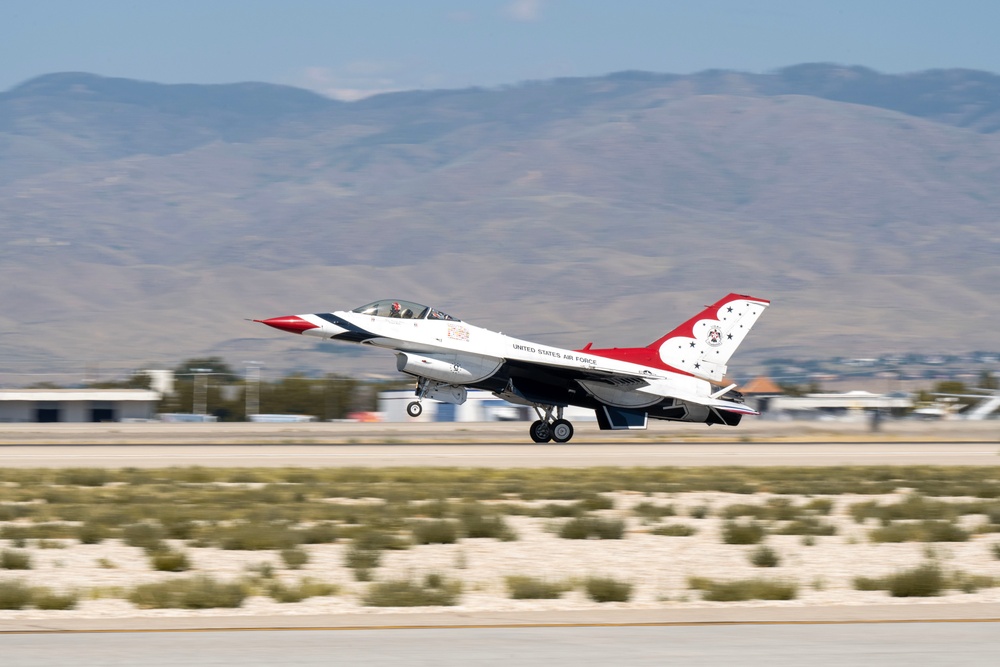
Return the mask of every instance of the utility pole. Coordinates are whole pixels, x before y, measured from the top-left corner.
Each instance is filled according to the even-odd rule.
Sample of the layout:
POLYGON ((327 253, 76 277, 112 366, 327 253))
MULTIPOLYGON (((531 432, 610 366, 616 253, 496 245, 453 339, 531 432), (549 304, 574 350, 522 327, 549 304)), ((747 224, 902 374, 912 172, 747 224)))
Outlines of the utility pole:
POLYGON ((246 371, 246 385, 245 396, 246 400, 245 417, 248 422, 251 415, 259 414, 260 408, 260 396, 259 391, 260 387, 261 367, 261 362, 255 361, 243 361, 247 364, 246 371))
POLYGON ((194 379, 192 410, 193 414, 207 414, 207 400, 208 376, 213 370, 209 368, 190 368, 189 370, 195 374, 194 379))

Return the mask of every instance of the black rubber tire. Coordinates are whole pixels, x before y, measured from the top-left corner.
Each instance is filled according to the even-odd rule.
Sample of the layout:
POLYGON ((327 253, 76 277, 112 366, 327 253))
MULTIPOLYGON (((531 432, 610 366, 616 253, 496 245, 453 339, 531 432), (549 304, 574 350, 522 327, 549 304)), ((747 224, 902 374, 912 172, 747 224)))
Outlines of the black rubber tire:
POLYGON ((544 443, 549 442, 552 438, 552 431, 548 422, 544 420, 537 420, 531 424, 529 431, 532 440, 537 443, 544 443))
POLYGON ((422 405, 418 402, 414 401, 407 404, 406 411, 409 416, 414 418, 419 417, 422 413, 422 405))
POLYGON ((571 423, 564 419, 560 419, 553 422, 550 426, 550 430, 553 440, 558 443, 564 443, 569 441, 574 435, 574 429, 571 423))

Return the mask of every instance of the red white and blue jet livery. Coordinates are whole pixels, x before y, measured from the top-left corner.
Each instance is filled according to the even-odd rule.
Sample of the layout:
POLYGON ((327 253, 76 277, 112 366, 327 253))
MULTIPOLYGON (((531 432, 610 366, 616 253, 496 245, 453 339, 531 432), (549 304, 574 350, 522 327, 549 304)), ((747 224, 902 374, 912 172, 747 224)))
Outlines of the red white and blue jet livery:
POLYGON ((645 429, 649 418, 736 426, 744 415, 760 414, 744 404, 735 384, 720 388, 730 358, 770 301, 731 293, 646 347, 597 349, 590 344, 574 351, 521 340, 469 324, 433 308, 404 300, 385 299, 348 311, 294 315, 254 321, 288 332, 379 347, 396 352, 398 370, 416 378, 416 400, 407 405, 407 413, 414 418, 422 413, 421 399, 428 398, 455 404, 465 403, 468 388, 485 389, 510 402, 534 407, 538 418, 529 429, 534 442, 568 442, 575 433, 572 424, 563 417, 564 408, 570 405, 594 409, 600 429, 645 429))

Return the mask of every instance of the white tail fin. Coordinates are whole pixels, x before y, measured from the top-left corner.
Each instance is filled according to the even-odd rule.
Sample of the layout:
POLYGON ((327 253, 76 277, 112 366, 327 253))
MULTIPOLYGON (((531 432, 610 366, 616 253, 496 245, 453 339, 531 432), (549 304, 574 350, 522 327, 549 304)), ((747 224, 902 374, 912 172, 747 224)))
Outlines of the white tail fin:
POLYGON ((657 350, 660 359, 665 365, 708 381, 721 382, 726 373, 728 361, 770 302, 766 300, 738 294, 730 294, 725 297, 653 343, 648 348, 657 350))

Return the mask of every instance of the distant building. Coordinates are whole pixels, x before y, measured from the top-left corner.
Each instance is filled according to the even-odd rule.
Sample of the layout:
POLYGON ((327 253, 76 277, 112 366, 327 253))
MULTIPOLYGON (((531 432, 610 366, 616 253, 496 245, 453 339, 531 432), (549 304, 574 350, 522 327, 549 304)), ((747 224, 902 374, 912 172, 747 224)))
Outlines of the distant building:
POLYGON ((737 388, 744 396, 748 404, 756 408, 759 412, 764 413, 770 409, 770 405, 771 399, 783 395, 784 392, 779 385, 769 378, 764 376, 758 376, 742 387, 737 388))
POLYGON ((840 417, 850 419, 862 419, 867 411, 890 410, 907 410, 913 407, 913 400, 909 395, 887 394, 876 394, 864 391, 852 391, 844 393, 818 393, 797 397, 779 396, 769 400, 769 412, 804 418, 831 417, 840 417))
POLYGON ((153 419, 160 399, 160 394, 154 391, 138 389, 19 389, 15 390, 0 390, 0 422, 52 423, 57 422, 112 422, 153 419))

